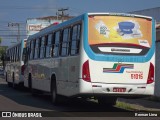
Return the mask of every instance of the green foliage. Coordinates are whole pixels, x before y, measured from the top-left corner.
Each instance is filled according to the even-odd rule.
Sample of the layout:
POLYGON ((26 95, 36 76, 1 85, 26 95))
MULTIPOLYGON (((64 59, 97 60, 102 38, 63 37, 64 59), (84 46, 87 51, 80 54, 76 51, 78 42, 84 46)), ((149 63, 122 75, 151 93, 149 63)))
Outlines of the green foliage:
POLYGON ((133 110, 134 109, 131 105, 124 102, 117 101, 116 103, 116 107, 121 108, 128 110, 133 110))
POLYGON ((2 38, 0 38, 0 45, 2 41, 2 38))
POLYGON ((0 46, 0 59, 4 53, 5 54, 7 47, 5 46, 0 46))
MULTIPOLYGON (((0 59, 4 53, 5 54, 7 47, 8 46, 0 46, 0 59)), ((1 36, 0 39, 0 45, 2 41, 2 40, 1 36)))

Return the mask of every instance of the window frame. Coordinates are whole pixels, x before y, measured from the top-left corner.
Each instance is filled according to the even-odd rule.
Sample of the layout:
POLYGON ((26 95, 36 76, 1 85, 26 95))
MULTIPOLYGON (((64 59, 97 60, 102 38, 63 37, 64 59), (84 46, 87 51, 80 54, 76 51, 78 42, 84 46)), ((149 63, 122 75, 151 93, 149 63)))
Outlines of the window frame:
POLYGON ((54 58, 57 57, 59 57, 60 48, 61 36, 61 29, 57 30, 54 32, 54 38, 52 46, 52 55, 54 58), (60 41, 56 42, 56 33, 58 33, 59 31, 59 40, 60 41), (56 53, 57 51, 56 56, 54 54, 55 47, 58 47, 56 51, 56 53))
POLYGON ((71 26, 67 26, 69 27, 65 27, 62 31, 62 35, 61 46, 60 48, 61 50, 60 53, 61 51, 60 56, 65 57, 65 56, 69 56, 70 46, 70 38, 71 30, 71 26), (63 55, 63 44, 67 43, 65 44, 67 44, 66 47, 66 54, 63 55), (68 33, 67 34, 67 41, 64 41, 64 32, 66 29, 68 33))
POLYGON ((50 58, 53 57, 53 41, 54 41, 54 32, 51 32, 51 33, 47 34, 48 37, 48 39, 46 40, 46 47, 45 47, 45 58, 50 58), (50 40, 50 43, 49 43, 49 40, 50 40), (46 50, 49 49, 49 51, 46 50), (50 38, 50 36, 52 37, 50 38), (50 39, 49 38, 50 38, 50 39))
POLYGON ((81 23, 77 23, 72 26, 71 31, 70 44, 70 51, 69 52, 71 56, 74 56, 79 55, 80 51, 80 45, 82 34, 82 23, 80 22, 81 23), (76 36, 76 40, 73 41, 76 41, 76 47, 79 47, 76 49, 74 49, 78 51, 72 54, 72 45, 73 37, 72 39, 73 35, 73 30, 76 25, 77 27, 76 36), (78 34, 78 26, 80 26, 79 36, 78 34), (80 36, 80 38, 77 37, 80 36), (77 43, 78 41, 78 45, 77 43))

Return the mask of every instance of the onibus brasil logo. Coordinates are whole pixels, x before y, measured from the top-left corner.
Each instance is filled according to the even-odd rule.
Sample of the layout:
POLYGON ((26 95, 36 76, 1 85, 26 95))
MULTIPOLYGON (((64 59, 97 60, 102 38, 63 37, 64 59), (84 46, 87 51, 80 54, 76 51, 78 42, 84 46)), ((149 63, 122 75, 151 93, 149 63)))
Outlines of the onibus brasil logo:
POLYGON ((103 68, 103 73, 123 73, 125 69, 133 69, 134 68, 134 64, 126 64, 118 63, 114 63, 113 67, 111 68, 103 68))

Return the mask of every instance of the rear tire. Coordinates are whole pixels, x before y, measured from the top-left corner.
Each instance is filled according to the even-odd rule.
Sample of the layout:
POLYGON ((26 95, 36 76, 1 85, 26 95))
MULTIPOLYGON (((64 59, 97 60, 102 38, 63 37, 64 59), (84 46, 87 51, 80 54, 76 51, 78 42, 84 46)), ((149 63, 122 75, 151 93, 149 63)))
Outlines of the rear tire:
POLYGON ((35 96, 39 93, 38 92, 36 89, 33 89, 32 84, 32 79, 31 74, 29 74, 28 79, 28 87, 32 95, 35 96))
POLYGON ((8 76, 7 78, 8 75, 6 71, 6 78, 5 78, 8 85, 8 87, 13 87, 13 84, 10 82, 8 82, 8 76))
POLYGON ((106 106, 110 107, 114 106, 116 104, 117 98, 115 97, 99 97, 98 100, 99 105, 104 106, 105 106, 108 107, 106 106))
POLYGON ((30 73, 28 76, 28 87, 31 92, 32 86, 32 78, 30 73))
POLYGON ((10 82, 7 82, 8 86, 8 87, 12 87, 14 85, 10 82))
POLYGON ((51 86, 51 92, 52 102, 54 105, 58 105, 59 101, 59 95, 57 93, 57 88, 55 75, 52 79, 51 86))
POLYGON ((6 82, 8 82, 7 77, 7 71, 6 74, 5 78, 6 82))

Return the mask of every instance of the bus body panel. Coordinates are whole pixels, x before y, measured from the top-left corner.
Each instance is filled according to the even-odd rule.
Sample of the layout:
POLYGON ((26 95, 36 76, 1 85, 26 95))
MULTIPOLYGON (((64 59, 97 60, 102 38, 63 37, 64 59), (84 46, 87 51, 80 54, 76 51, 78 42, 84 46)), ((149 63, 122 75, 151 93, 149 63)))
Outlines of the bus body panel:
POLYGON ((28 62, 28 66, 26 70, 25 71, 25 75, 24 86, 27 87, 28 87, 28 77, 29 73, 31 73, 32 79, 32 88, 48 92, 50 92, 51 88, 51 79, 52 75, 54 75, 56 76, 57 88, 57 93, 61 95, 70 96, 74 96, 72 95, 78 94, 79 90, 79 78, 78 80, 79 72, 79 56, 73 56, 65 59, 63 58, 52 58, 40 60, 32 60, 28 62))
POLYGON ((22 40, 22 41, 14 45, 9 47, 7 50, 8 53, 8 51, 13 52, 14 50, 14 53, 9 53, 11 54, 7 57, 10 57, 10 61, 5 61, 7 62, 5 68, 5 75, 6 73, 5 77, 7 77, 7 82, 13 83, 13 82, 16 84, 23 83, 23 79, 22 70, 21 72, 22 68, 21 68, 24 64, 22 56, 23 58, 23 50, 25 46, 26 41, 24 40, 22 40), (16 49, 16 50, 13 49, 17 48, 16 49), (13 57, 14 55, 14 59, 13 57), (13 80, 14 78, 14 81, 13 80))
MULTIPOLYGON (((51 81, 52 75, 55 75, 56 79, 57 91, 58 94, 66 96, 72 96, 77 95, 80 93, 79 90, 79 79, 81 75, 80 74, 81 67, 80 64, 81 61, 80 54, 76 54, 76 55, 63 56, 44 58, 40 58, 32 60, 28 60, 28 61, 26 64, 26 68, 24 74, 24 85, 25 87, 29 87, 28 81, 28 77, 30 73, 32 77, 32 88, 48 92, 52 91, 51 90, 51 81)), ((82 21, 83 16, 79 17, 78 18, 78 19, 72 22, 69 22, 69 25, 72 26, 79 24, 79 23, 82 24, 81 28, 82 30, 80 31, 83 31, 83 19, 82 21)), ((57 31, 51 28, 47 28, 50 29, 48 33, 57 31)), ((80 41, 82 41, 83 35, 81 32, 81 39, 80 41)), ((80 49, 78 50, 81 50, 82 43, 80 42, 80 49)), ((38 35, 41 33, 39 33, 36 35, 31 36, 31 38, 38 35)), ((42 31, 42 33, 45 33, 45 31, 42 31)), ((28 41, 29 42, 30 38, 28 41)))
MULTIPOLYGON (((89 34, 88 29, 89 20, 87 19, 93 19, 94 23, 95 23, 94 15, 95 16, 97 15, 90 14, 91 18, 88 18, 88 15, 85 15, 85 26, 84 33, 86 37, 83 38, 83 46, 82 51, 84 49, 83 53, 81 53, 83 57, 82 58, 81 67, 86 61, 90 61, 89 62, 90 82, 86 81, 83 79, 80 80, 80 93, 90 94, 88 93, 90 93, 96 96, 101 95, 99 94, 112 95, 117 95, 122 96, 124 95, 130 97, 133 95, 137 95, 141 96, 146 95, 154 95, 155 78, 154 76, 156 75, 153 75, 153 82, 149 84, 147 84, 148 78, 150 73, 150 69, 151 63, 153 66, 154 72, 155 70, 155 53, 154 55, 155 49, 155 30, 154 26, 155 26, 154 20, 148 20, 152 22, 151 27, 151 41, 152 41, 149 52, 144 56, 138 56, 134 55, 126 56, 125 54, 121 55, 119 51, 116 52, 120 55, 112 54, 114 55, 103 53, 94 53, 94 50, 97 51, 97 47, 96 50, 94 46, 93 50, 88 44, 89 44, 89 35, 91 36, 93 40, 96 39, 92 36, 96 36, 93 34, 98 34, 97 32, 89 34), (88 84, 88 87, 91 89, 86 89, 88 84)), ((125 47, 126 48, 121 47, 116 46, 112 46, 112 44, 109 45, 111 46, 108 45, 106 50, 105 45, 99 47, 98 49, 103 48, 102 50, 106 52, 111 52, 110 49, 115 48, 113 49, 117 49, 124 50, 122 49, 128 50, 128 48, 133 52, 137 52, 137 48, 132 51, 132 49, 125 47)), ((100 20, 102 19, 98 19, 99 21, 98 25, 103 25, 103 29, 104 27, 104 23, 100 20)), ((91 30, 93 31, 93 29, 97 29, 97 26, 91 30)), ((142 18, 140 19, 146 19, 146 17, 142 18)), ((83 69, 80 70, 83 71, 83 69)), ((83 76, 80 77, 83 78, 83 76)), ((128 18, 131 19, 133 18, 128 18)), ((103 30, 102 33, 104 32, 103 30)), ((103 37, 98 37, 101 38, 103 37)))
POLYGON ((90 68, 91 81, 94 83, 95 82, 111 84, 146 84, 147 82, 148 75, 149 71, 149 67, 150 63, 127 63, 129 62, 120 63, 106 62, 102 62, 90 60, 89 62, 90 68), (106 70, 109 69, 108 71, 106 70), (95 68, 97 69, 94 69, 95 68))
MULTIPOLYGON (((128 48, 125 45, 129 45, 127 43, 117 47, 120 43, 116 44, 107 44, 107 48, 103 48, 105 44, 100 44, 103 46, 90 46, 89 39, 89 35, 94 39, 94 37, 98 32, 90 34, 88 25, 89 23, 88 16, 95 16, 98 14, 89 14, 85 14, 69 21, 56 26, 56 27, 52 26, 43 30, 40 32, 30 37, 27 42, 29 42, 47 34, 53 33, 58 30, 69 26, 72 27, 76 23, 82 21, 81 39, 80 42, 79 54, 74 56, 70 54, 67 56, 60 56, 41 59, 28 60, 25 71, 24 76, 24 85, 29 88, 28 79, 30 73, 32 77, 32 88, 44 91, 50 92, 51 88, 51 79, 54 74, 56 78, 57 92, 58 94, 66 96, 84 96, 82 95, 91 96, 108 95, 121 96, 125 95, 129 97, 133 95, 138 95, 142 96, 149 95, 153 95, 154 91, 154 81, 148 85, 147 81, 150 71, 150 67, 151 63, 155 68, 155 53, 154 49, 155 49, 154 25, 154 21, 149 17, 142 16, 138 16, 140 21, 146 19, 147 23, 151 25, 150 21, 152 21, 152 26, 150 26, 152 30, 148 32, 152 31, 149 36, 150 41, 146 43, 145 48, 142 44, 147 41, 143 40, 140 46, 130 43, 128 48), (104 53, 102 54, 96 53, 97 48, 103 51, 108 52, 108 48, 110 51, 113 46, 115 52, 117 48, 122 52, 130 50, 132 53, 132 55, 118 54, 114 53, 108 54, 104 53), (84 71, 88 74, 88 71, 86 71, 84 65, 87 60, 89 69, 89 75, 90 79, 85 80, 83 75, 84 71), (144 50, 143 55, 136 55, 143 49, 144 50), (148 43, 149 43, 150 47, 147 47, 148 43), (125 50, 122 50, 124 46, 125 50)), ((125 21, 125 24, 132 26, 132 22, 125 21)), ((103 13, 105 14, 99 14, 99 16, 102 15, 106 16, 110 14, 103 13)), ((133 16, 124 16, 122 17, 127 17, 132 19, 133 16)), ((128 35, 128 31, 131 32, 130 30, 124 30, 128 35)), ((117 17, 121 18, 121 15, 114 15, 117 17)), ((132 40, 137 42, 138 40, 136 38, 132 40)), ((96 26, 94 29, 98 29, 100 27, 96 26)), ((100 25, 103 24, 100 20, 100 25)), ((103 29, 101 33, 104 33, 103 29)), ((113 14, 110 16, 114 16, 113 14)), ((143 34, 139 34, 140 36, 143 34)), ((93 17, 89 18, 92 19, 93 17)))

